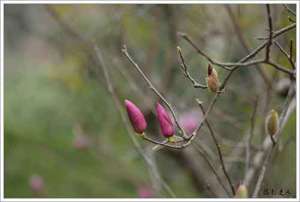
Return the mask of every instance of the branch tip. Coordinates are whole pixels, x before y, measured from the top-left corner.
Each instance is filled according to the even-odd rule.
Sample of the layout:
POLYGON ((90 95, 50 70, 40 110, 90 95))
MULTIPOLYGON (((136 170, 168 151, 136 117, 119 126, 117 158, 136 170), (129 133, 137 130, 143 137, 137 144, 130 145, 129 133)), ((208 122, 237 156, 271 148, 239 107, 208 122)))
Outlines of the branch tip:
POLYGON ((181 52, 181 50, 180 46, 177 46, 177 51, 180 52, 181 52))
POLYGON ((182 32, 177 32, 178 36, 182 37, 186 37, 188 35, 186 33, 182 32))

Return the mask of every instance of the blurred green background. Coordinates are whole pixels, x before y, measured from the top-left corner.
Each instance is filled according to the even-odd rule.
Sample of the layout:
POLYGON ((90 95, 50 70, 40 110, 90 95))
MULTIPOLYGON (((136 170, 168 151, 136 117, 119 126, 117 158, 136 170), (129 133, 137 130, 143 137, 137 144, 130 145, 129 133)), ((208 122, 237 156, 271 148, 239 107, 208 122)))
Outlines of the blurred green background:
MULTIPOLYGON (((193 77, 204 83, 208 61, 201 57, 184 41, 177 36, 177 32, 186 32, 212 57, 219 61, 235 62, 247 54, 238 37, 226 6, 222 5, 72 5, 30 5, 6 4, 4 8, 4 38, 5 42, 4 85, 4 133, 5 137, 4 170, 5 197, 142 197, 143 188, 151 197, 171 197, 164 189, 155 194, 148 172, 147 166, 132 144, 114 104, 107 90, 102 72, 89 53, 94 51, 81 42, 82 37, 100 46, 116 92, 121 101, 131 98, 148 116, 150 129, 157 132, 157 124, 153 117, 154 103, 157 99, 121 53, 122 44, 126 44, 130 52, 156 85, 166 96, 179 113, 191 110, 199 110, 194 100, 199 97, 206 105, 213 95, 205 90, 193 89, 180 70, 176 54, 176 46, 180 45, 193 77), (40 176, 44 184, 41 192, 32 190, 30 179, 35 175, 40 176)), ((241 140, 248 129, 253 108, 252 100, 257 95, 262 96, 266 90, 262 79, 254 68, 244 68, 235 74, 210 117, 218 134, 233 143, 241 140)), ((161 150, 154 155, 162 177, 178 197, 210 197, 209 192, 199 185, 206 182, 194 179, 195 171, 190 169, 180 152, 161 150)), ((263 187, 288 190, 295 194, 296 180, 296 146, 295 142, 296 128, 296 114, 294 112, 283 131, 282 144, 289 141, 282 151, 276 151, 268 170, 263 187)), ((261 43, 256 37, 267 36, 265 5, 242 4, 229 6, 251 50, 261 43)), ((275 31, 290 24, 287 10, 281 5, 271 5, 275 31)), ((229 172, 236 186, 243 179, 244 161, 235 161, 229 172)), ((265 66, 264 71, 275 85, 287 76, 281 73, 276 73, 273 68, 265 66)), ((274 108, 279 110, 285 98, 273 91, 267 110, 274 108)), ((265 136, 261 132, 264 116, 258 116, 254 144, 258 145, 265 136)), ((274 46, 272 56, 281 64, 289 67, 289 61, 274 46)), ((278 39, 284 48, 288 48, 290 39, 295 40, 295 30, 278 39)), ((226 144, 225 139, 222 143, 224 155, 230 154, 236 144, 226 144)), ((205 127, 197 141, 206 141, 207 131, 205 127)), ((221 81, 225 74, 224 70, 217 67, 221 81)), ((145 149, 154 146, 139 139, 145 149)), ((204 172, 205 166, 200 165, 198 172, 204 172)))

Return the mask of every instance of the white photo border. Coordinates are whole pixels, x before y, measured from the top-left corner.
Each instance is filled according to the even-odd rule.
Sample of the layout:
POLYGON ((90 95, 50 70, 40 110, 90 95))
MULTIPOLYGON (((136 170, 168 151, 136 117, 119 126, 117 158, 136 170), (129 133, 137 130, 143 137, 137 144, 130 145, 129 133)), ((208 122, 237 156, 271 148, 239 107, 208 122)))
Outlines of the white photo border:
POLYGON ((1 11, 0 22, 1 41, 0 42, 1 49, 0 62, 1 67, 0 78, 0 115, 0 132, 1 136, 0 143, 0 156, 1 154, 0 169, 1 173, 0 178, 0 201, 66 201, 271 201, 300 201, 299 192, 299 124, 299 82, 299 45, 299 1, 290 0, 280 1, 281 0, 275 1, 255 1, 227 0, 201 1, 191 0, 185 1, 179 0, 167 1, 149 0, 139 1, 135 0, 121 1, 106 1, 86 0, 88 1, 80 0, 62 0, 38 1, 40 0, 32 1, 0 0, 1 11), (296 15, 297 21, 296 30, 296 50, 297 87, 296 98, 297 102, 296 109, 296 153, 296 164, 297 168, 296 175, 296 198, 259 198, 255 199, 251 198, 243 199, 235 199, 231 198, 227 199, 223 198, 180 198, 176 199, 170 198, 151 198, 147 199, 133 198, 5 198, 4 195, 4 127, 4 57, 4 10, 4 5, 9 4, 267 4, 265 3, 276 4, 296 4, 296 15))

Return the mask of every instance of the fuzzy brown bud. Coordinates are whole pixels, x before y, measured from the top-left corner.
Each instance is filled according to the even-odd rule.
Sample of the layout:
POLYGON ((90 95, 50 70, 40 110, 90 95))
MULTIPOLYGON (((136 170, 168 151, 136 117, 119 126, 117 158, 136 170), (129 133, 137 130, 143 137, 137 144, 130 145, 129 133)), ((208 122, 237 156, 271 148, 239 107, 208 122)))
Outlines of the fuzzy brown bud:
POLYGON ((207 88, 208 87, 210 91, 214 92, 218 92, 219 90, 220 82, 219 84, 218 74, 216 70, 209 64, 208 67, 208 75, 206 79, 207 84, 207 88))

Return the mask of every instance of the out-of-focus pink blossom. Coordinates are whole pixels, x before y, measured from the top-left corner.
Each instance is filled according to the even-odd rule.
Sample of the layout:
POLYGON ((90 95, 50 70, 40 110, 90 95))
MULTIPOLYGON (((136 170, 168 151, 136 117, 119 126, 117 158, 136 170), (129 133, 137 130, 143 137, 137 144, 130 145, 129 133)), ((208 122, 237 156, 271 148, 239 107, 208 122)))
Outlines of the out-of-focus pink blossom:
POLYGON ((159 103, 157 103, 156 108, 157 117, 158 119, 161 131, 164 137, 168 138, 174 135, 175 131, 175 129, 172 121, 169 115, 162 105, 159 103))
POLYGON ((38 175, 32 175, 29 180, 29 184, 32 191, 36 193, 41 193, 44 189, 44 181, 42 177, 38 175))
POLYGON ((182 114, 179 118, 179 123, 180 125, 188 135, 190 135, 195 131, 193 130, 197 129, 200 123, 200 113, 199 113, 195 111, 190 111, 182 114))
POLYGON ((87 136, 79 134, 75 135, 73 142, 74 149, 75 148, 79 150, 87 149, 90 145, 90 140, 87 136))
POLYGON ((147 124, 144 116, 140 109, 134 104, 130 101, 129 100, 125 100, 125 104, 129 119, 136 133, 142 134, 145 130, 147 128, 147 124))
POLYGON ((149 198, 154 197, 154 193, 151 187, 145 186, 141 186, 139 187, 138 188, 138 196, 141 198, 149 198))

